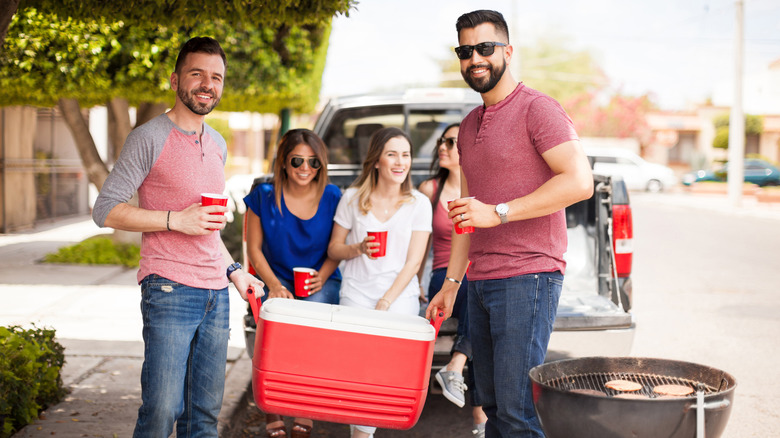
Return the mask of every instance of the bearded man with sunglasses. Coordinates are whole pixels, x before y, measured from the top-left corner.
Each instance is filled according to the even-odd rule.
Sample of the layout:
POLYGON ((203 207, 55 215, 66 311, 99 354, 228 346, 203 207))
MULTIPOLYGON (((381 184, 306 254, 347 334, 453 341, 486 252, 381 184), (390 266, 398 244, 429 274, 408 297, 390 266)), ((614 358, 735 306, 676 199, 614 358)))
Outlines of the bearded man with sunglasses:
POLYGON ((142 232, 141 259, 137 277, 142 289, 141 304, 145 350, 141 376, 141 402, 133 437, 168 437, 176 424, 177 436, 217 437, 218 416, 222 406, 229 331, 229 306, 228 285, 231 280, 244 300, 249 285, 261 291, 263 284, 234 263, 217 230, 224 229, 226 206, 201 206, 201 193, 222 193, 225 185, 224 168, 227 152, 225 140, 204 122, 205 116, 219 103, 226 72, 226 56, 217 41, 207 37, 195 37, 186 42, 180 51, 170 81, 177 98, 172 109, 135 129, 128 136, 119 158, 104 184, 94 206, 93 217, 98 226, 142 232), (137 190, 139 207, 127 203, 137 190))
POLYGON ((499 12, 480 10, 461 15, 456 24, 460 46, 455 49, 465 82, 482 95, 484 105, 473 110, 462 122, 457 144, 461 165, 461 197, 452 204, 449 216, 454 223, 477 228, 473 234, 453 234, 451 254, 444 285, 428 306, 427 316, 431 317, 438 308, 451 315, 459 281, 463 277, 470 259, 468 297, 469 325, 478 400, 488 418, 486 437, 544 437, 534 409, 529 370, 544 361, 560 295, 565 267, 563 256, 567 246, 565 207, 592 196, 593 186, 590 165, 582 149, 570 118, 555 100, 516 81, 507 69, 513 53, 505 20, 499 12))

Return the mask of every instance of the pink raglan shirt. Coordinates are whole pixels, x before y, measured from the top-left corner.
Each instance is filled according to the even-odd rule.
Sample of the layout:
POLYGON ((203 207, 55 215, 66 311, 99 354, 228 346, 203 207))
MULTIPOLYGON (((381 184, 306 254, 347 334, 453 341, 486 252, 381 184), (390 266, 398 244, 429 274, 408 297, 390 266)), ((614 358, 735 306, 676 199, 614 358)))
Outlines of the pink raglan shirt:
MULTIPOLYGON (((201 193, 221 193, 225 190, 224 167, 227 151, 225 140, 212 128, 205 124, 201 138, 194 132, 182 131, 168 117, 166 113, 131 131, 118 160, 106 181, 93 209, 93 219, 103 228, 107 214, 119 203, 127 202, 137 189, 139 197, 139 206, 144 209, 162 211, 180 211, 201 200, 201 193)), ((221 249, 220 233, 216 231, 204 236, 192 236, 173 231, 142 232, 141 260, 137 277, 139 282, 148 275, 155 274, 188 286, 207 289, 222 289, 228 285, 221 249)))

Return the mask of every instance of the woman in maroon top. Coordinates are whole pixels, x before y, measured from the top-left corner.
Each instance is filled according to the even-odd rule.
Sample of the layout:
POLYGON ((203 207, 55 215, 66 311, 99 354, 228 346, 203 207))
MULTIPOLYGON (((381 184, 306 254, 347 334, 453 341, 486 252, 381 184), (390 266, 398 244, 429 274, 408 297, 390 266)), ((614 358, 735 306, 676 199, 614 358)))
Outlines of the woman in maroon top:
MULTIPOLYGON (((420 184, 419 190, 431 200, 433 211, 433 231, 428 245, 433 248, 433 263, 427 295, 429 299, 439 291, 445 279, 450 254, 451 236, 453 229, 453 223, 448 217, 447 201, 459 198, 461 185, 459 155, 456 145, 459 129, 459 122, 446 127, 442 135, 437 141, 436 155, 433 160, 431 169, 436 171, 435 176, 420 184)), ((449 363, 436 374, 436 379, 442 387, 443 395, 449 400, 461 408, 465 405, 465 391, 468 386, 464 383, 463 369, 471 357, 471 346, 468 334, 468 319, 466 294, 468 281, 465 276, 458 291, 453 313, 458 320, 457 336, 452 349, 452 357, 449 363)), ((484 436, 484 424, 488 419, 473 397, 473 379, 469 379, 472 386, 471 400, 475 436, 480 437, 484 436)), ((418 274, 421 281, 425 265, 425 260, 418 274)), ((421 289, 421 297, 426 296, 421 289)))

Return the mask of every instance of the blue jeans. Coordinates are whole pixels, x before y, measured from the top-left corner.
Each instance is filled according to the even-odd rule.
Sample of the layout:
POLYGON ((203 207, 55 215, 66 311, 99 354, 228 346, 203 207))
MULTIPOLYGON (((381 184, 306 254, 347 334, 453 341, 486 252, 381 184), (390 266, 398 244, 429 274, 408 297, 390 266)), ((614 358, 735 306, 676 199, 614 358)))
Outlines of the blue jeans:
POLYGON ((224 389, 229 331, 229 297, 227 288, 219 290, 200 289, 180 284, 154 274, 143 279, 141 308, 145 349, 141 376, 142 400, 134 433, 135 438, 169 437, 176 422, 176 437, 217 437, 218 414, 221 408, 224 389))
POLYGON ((528 375, 531 368, 543 363, 552 330, 562 286, 563 276, 560 272, 523 275, 506 279, 471 281, 469 285, 468 297, 470 333, 473 349, 473 364, 475 372, 477 396, 488 419, 486 430, 486 437, 544 437, 542 430, 534 409, 531 380, 528 375))
MULTIPOLYGON (((299 297, 294 295, 294 284, 280 277, 277 277, 281 284, 292 293, 295 299, 330 304, 339 304, 339 293, 341 285, 341 280, 329 278, 319 291, 307 297, 299 297)), ((268 288, 264 286, 265 295, 260 299, 263 303, 268 297, 268 288)))

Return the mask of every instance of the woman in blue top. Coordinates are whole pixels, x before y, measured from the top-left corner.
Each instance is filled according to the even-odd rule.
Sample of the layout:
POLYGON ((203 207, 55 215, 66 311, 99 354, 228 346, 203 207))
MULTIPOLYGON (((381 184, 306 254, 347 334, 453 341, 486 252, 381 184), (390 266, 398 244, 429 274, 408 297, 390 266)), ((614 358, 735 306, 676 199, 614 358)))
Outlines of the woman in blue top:
MULTIPOLYGON (((246 231, 247 251, 249 261, 265 284, 266 292, 265 298, 288 298, 338 304, 341 276, 337 268, 338 262, 328 257, 327 250, 333 225, 333 219, 342 194, 336 186, 328 183, 326 146, 316 134, 306 128, 287 131, 280 141, 274 167, 273 184, 259 184, 244 200, 247 206, 246 219, 246 231), (308 296, 302 298, 295 295, 293 269, 297 267, 311 268, 317 271, 308 283, 308 296)), ((284 423, 278 415, 267 414, 266 419, 268 436, 275 438, 286 436, 284 423)), ((307 438, 312 428, 312 420, 296 418, 292 432, 292 438, 307 438)))

